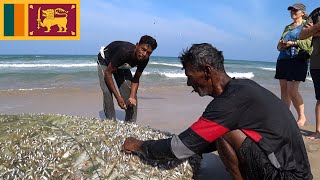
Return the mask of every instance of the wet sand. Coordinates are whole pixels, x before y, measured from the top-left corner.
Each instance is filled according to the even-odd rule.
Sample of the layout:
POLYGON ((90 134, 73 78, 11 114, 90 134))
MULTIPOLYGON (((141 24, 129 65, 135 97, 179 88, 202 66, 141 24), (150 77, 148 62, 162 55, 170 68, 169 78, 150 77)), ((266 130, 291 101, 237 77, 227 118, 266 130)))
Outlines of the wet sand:
MULTIPOLYGON (((187 128, 200 117, 203 111, 212 98, 208 97, 200 97, 195 93, 191 93, 191 89, 183 86, 171 87, 145 87, 141 86, 138 93, 139 99, 137 124, 150 127, 177 134, 181 132, 187 128)), ((59 89, 17 92, 0 92, 0 113, 5 114, 36 113, 62 114, 102 119, 105 117, 102 108, 102 95, 98 86, 95 88, 87 88, 59 89)), ((314 112, 314 106, 315 102, 313 94, 308 92, 302 92, 306 108, 306 115, 308 119, 306 126, 301 129, 305 142, 314 177, 314 179, 320 179, 320 139, 314 140, 309 140, 304 137, 310 134, 315 129, 314 112)), ((217 179, 230 179, 230 178, 218 156, 214 153, 204 154, 204 159, 202 163, 201 174, 199 179, 212 179, 213 176, 217 179)), ((124 120, 124 112, 117 107, 116 108, 117 119, 124 120)), ((278 89, 270 89, 277 95, 279 95, 278 89)), ((293 107, 291 112, 296 116, 293 107)))

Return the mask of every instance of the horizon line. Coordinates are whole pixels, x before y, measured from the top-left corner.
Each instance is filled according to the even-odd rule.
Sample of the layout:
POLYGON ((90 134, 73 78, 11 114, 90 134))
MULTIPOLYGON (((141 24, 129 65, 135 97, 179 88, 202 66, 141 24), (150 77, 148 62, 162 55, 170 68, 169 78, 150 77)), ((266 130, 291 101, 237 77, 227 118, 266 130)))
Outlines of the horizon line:
MULTIPOLYGON (((96 56, 98 55, 92 54, 0 54, 0 56, 96 56)), ((225 60, 242 61, 249 61, 253 62, 251 61, 262 62, 275 62, 277 61, 267 60, 260 60, 244 59, 240 59, 228 58, 224 58, 225 60)), ((149 56, 152 57, 157 57, 174 58, 178 58, 178 56, 167 56, 159 55, 155 55, 153 56, 149 56)))

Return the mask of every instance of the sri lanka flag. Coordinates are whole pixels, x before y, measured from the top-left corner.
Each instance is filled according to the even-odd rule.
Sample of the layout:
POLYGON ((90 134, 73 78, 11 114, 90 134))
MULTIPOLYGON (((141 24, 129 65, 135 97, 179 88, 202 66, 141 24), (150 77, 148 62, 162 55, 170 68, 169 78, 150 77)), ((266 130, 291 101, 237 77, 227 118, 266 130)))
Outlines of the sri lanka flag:
POLYGON ((25 9, 24 8, 24 4, 4 4, 4 36, 24 36, 24 13, 25 9))
POLYGON ((0 0, 0 40, 80 40, 80 0, 6 0, 0 0))

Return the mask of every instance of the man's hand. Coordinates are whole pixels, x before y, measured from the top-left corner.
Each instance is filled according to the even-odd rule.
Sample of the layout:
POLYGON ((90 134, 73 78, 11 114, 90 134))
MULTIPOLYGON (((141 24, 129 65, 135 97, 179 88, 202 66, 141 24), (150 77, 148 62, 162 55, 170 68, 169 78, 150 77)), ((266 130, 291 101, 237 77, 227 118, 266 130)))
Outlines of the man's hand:
POLYGON ((317 37, 320 36, 320 24, 319 22, 315 24, 312 23, 314 22, 307 22, 307 23, 304 27, 300 33, 298 38, 301 40, 303 40, 313 36, 313 37, 317 37))
MULTIPOLYGON (((318 31, 314 34, 312 35, 315 37, 319 37, 320 35, 320 30, 318 31)), ((311 22, 310 22, 305 26, 307 27, 311 27, 315 25, 311 22)), ((320 26, 320 25, 318 22, 316 25, 318 27, 320 26)), ((319 29, 320 28, 318 28, 318 29, 319 29)))
POLYGON ((141 148, 141 147, 144 141, 142 141, 132 137, 128 137, 125 141, 123 145, 122 146, 122 150, 127 153, 131 153, 136 152, 142 149, 141 148))
POLYGON ((312 22, 308 22, 305 26, 307 28, 314 26, 313 25, 313 23, 312 22))
POLYGON ((121 97, 117 99, 118 105, 119 105, 121 109, 127 109, 125 102, 122 97, 121 97))
POLYGON ((128 106, 132 107, 136 106, 137 103, 135 98, 129 98, 127 104, 128 106))

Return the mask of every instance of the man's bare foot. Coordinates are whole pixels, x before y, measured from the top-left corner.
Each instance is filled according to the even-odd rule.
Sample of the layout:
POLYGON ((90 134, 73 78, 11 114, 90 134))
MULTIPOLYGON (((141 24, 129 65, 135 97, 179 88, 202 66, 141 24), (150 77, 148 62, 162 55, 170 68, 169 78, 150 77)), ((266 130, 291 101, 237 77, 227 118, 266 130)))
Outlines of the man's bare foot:
POLYGON ((320 137, 320 132, 315 132, 306 138, 308 138, 308 139, 312 140, 319 139, 320 137))

